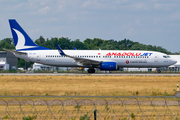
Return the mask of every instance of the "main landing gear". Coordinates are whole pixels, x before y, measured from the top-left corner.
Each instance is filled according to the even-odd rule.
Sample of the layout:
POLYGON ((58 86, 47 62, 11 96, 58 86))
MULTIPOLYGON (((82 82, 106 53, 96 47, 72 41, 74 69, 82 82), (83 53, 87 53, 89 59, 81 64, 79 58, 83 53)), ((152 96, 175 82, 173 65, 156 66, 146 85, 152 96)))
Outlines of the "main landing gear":
POLYGON ((88 73, 95 73, 95 69, 93 68, 89 68, 88 71, 88 73))

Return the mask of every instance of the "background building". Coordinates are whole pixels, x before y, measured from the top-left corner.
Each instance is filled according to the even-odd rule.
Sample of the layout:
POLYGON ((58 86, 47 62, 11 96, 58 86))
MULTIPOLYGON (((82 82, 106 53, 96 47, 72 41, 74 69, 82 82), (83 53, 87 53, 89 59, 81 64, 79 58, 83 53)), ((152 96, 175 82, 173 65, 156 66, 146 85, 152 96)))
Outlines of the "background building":
POLYGON ((173 71, 180 71, 180 55, 170 55, 170 57, 177 61, 177 63, 168 67, 168 70, 173 71))
POLYGON ((0 51, 0 70, 4 70, 17 69, 18 67, 18 58, 14 56, 14 54, 10 52, 4 51, 0 51))

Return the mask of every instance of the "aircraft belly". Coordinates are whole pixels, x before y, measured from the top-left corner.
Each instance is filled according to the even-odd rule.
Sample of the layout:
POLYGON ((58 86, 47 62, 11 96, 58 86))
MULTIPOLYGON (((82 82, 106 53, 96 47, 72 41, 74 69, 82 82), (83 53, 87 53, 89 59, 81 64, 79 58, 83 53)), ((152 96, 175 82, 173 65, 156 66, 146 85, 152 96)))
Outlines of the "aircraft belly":
POLYGON ((79 64, 78 66, 76 62, 72 62, 74 61, 71 59, 67 59, 63 58, 65 59, 46 59, 41 61, 42 64, 46 64, 54 66, 65 67, 79 67, 79 64))

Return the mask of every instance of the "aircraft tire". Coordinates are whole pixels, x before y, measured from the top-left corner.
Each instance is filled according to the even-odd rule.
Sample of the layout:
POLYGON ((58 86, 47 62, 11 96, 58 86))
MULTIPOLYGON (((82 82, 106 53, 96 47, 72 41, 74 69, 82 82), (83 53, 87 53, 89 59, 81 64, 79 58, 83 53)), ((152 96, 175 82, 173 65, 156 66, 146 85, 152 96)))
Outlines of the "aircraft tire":
POLYGON ((88 73, 95 73, 95 69, 94 68, 92 69, 88 69, 88 73))
POLYGON ((156 71, 159 73, 161 73, 161 70, 156 71))

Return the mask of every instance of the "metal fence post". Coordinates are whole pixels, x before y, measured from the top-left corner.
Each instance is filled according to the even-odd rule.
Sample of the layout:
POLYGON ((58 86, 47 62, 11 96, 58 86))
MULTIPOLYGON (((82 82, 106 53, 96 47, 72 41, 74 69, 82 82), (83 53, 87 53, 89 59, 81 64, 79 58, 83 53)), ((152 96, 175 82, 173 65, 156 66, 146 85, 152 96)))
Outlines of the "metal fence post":
POLYGON ((94 113, 94 120, 96 120, 97 116, 97 110, 95 108, 94 113))

